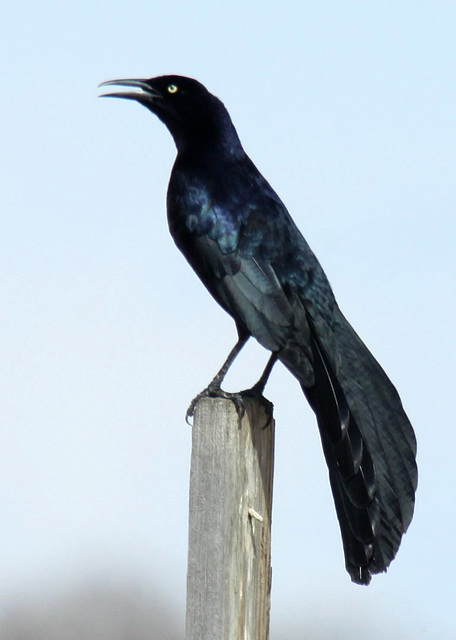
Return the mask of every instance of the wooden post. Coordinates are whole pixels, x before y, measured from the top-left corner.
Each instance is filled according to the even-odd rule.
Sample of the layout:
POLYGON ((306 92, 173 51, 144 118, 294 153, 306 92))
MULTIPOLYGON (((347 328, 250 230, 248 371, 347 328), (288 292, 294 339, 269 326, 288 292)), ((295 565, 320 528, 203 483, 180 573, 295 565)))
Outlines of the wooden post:
POLYGON ((260 403, 252 399, 245 399, 246 411, 241 421, 232 400, 203 398, 197 405, 194 417, 190 487, 189 543, 187 589, 186 640, 268 640, 271 578, 270 555, 274 434, 274 420, 265 428, 269 418, 260 403))

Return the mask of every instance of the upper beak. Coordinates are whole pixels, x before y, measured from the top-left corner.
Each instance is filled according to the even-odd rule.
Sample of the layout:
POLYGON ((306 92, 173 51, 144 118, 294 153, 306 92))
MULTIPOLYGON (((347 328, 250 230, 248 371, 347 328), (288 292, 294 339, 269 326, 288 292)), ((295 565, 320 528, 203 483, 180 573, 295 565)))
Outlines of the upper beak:
POLYGON ((117 79, 103 82, 97 86, 101 87, 115 85, 128 87, 132 87, 136 89, 140 89, 142 91, 131 91, 119 92, 103 93, 98 97, 114 97, 135 100, 143 104, 151 103, 158 99, 162 98, 162 95, 148 84, 147 80, 141 79, 117 79))

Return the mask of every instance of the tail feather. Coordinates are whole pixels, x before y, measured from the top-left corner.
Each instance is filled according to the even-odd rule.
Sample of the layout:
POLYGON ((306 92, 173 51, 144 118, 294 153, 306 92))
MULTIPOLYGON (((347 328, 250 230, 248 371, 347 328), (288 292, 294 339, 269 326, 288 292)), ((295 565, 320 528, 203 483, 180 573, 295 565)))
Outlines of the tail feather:
POLYGON ((338 357, 326 351, 320 336, 313 332, 312 352, 315 383, 310 387, 301 385, 306 396, 316 415, 342 536, 347 570, 355 583, 368 584, 373 573, 385 571, 396 554, 403 535, 412 519, 417 476, 415 459, 416 443, 412 428, 403 409, 397 392, 379 365, 342 315, 337 316, 335 335, 338 357))
POLYGON ((352 413, 358 423, 374 457, 374 462, 380 486, 390 486, 399 504, 403 532, 405 532, 412 518, 414 509, 414 499, 418 478, 416 462, 416 439, 411 425, 405 413, 397 391, 381 367, 339 310, 337 310, 335 328, 335 339, 342 355, 342 364, 338 373, 338 378, 352 413))

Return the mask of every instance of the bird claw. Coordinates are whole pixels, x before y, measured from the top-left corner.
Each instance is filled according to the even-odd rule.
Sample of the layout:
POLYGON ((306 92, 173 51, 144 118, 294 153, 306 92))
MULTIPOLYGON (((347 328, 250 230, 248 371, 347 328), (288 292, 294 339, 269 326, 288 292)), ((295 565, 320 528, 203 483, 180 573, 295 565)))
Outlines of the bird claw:
POLYGON ((192 425, 190 419, 193 418, 197 403, 203 398, 216 398, 229 399, 234 403, 239 419, 242 420, 246 411, 244 398, 253 398, 259 401, 263 408, 268 419, 262 429, 265 429, 272 424, 273 408, 273 403, 266 398, 262 393, 262 387, 260 388, 255 385, 251 388, 238 392, 229 392, 225 391, 219 387, 209 385, 207 388, 202 391, 193 399, 188 408, 185 417, 187 424, 192 425))
POLYGON ((229 392, 225 391, 219 387, 213 387, 209 386, 198 394, 191 402, 186 413, 186 422, 191 426, 190 418, 194 416, 196 406, 200 399, 205 398, 219 398, 231 400, 234 404, 240 420, 242 419, 245 413, 245 404, 243 398, 243 392, 229 392))
POLYGON ((274 406, 272 402, 265 397, 262 392, 262 387, 258 388, 256 384, 252 388, 244 390, 240 393, 242 397, 253 398, 259 402, 263 408, 267 417, 267 420, 262 429, 265 429, 271 426, 273 417, 273 410, 274 406))

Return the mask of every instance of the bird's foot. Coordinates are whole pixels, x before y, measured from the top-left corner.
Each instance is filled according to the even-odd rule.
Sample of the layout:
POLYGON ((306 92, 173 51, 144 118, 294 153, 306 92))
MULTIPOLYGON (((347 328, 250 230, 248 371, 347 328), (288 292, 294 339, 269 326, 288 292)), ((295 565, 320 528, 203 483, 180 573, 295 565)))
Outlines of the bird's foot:
POLYGON ((190 419, 194 416, 196 406, 200 399, 205 398, 219 398, 231 400, 234 404, 237 412, 240 419, 242 419, 246 411, 244 398, 252 398, 258 401, 264 409, 267 419, 262 429, 269 427, 272 423, 273 413, 273 403, 266 398, 263 394, 264 384, 258 383, 252 387, 239 392, 229 392, 225 391, 219 386, 211 384, 197 395, 192 401, 189 406, 186 413, 186 422, 191 425, 190 419))
POLYGON ((255 399, 260 403, 264 410, 267 418, 267 420, 262 429, 266 429, 268 427, 272 424, 273 414, 273 408, 274 406, 272 402, 266 398, 263 394, 264 385, 258 383, 249 389, 243 390, 240 394, 242 398, 251 398, 255 399))
POLYGON ((225 391, 219 386, 210 384, 207 388, 200 392, 191 402, 186 413, 186 422, 191 425, 190 419, 194 416, 196 406, 200 399, 205 398, 219 398, 231 400, 234 404, 240 420, 245 415, 245 406, 243 398, 243 392, 229 392, 225 391))

